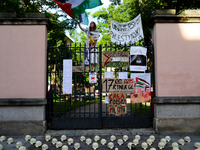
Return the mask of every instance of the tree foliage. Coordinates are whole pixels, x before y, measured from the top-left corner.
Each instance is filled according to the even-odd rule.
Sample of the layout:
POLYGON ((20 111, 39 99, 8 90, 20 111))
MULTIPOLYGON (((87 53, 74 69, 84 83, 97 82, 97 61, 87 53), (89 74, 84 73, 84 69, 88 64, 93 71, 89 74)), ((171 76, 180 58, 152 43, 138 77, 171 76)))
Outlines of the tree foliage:
POLYGON ((59 7, 57 5, 54 1, 55 0, 1 0, 0 3, 0 12, 3 12, 12 13, 16 12, 16 16, 19 18, 23 18, 25 17, 25 13, 36 13, 34 12, 41 13, 41 12, 46 14, 46 15, 49 19, 51 23, 50 27, 48 31, 48 42, 52 44, 53 45, 65 44, 67 41, 67 39, 65 33, 66 30, 74 30, 76 26, 75 27, 75 22, 73 19, 69 19, 67 14, 62 12, 62 10, 57 8, 59 7), (50 9, 55 9, 56 11, 56 13, 51 13, 50 9))
POLYGON ((96 12, 92 14, 93 17, 98 19, 98 23, 97 28, 101 31, 102 35, 102 38, 99 43, 103 45, 106 43, 110 43, 110 21, 111 19, 117 22, 118 22, 122 23, 127 22, 133 19, 139 14, 141 14, 142 20, 143 28, 145 39, 145 43, 148 44, 151 40, 151 29, 149 25, 149 21, 151 17, 151 15, 155 10, 156 9, 176 9, 177 14, 186 9, 195 9, 200 8, 199 1, 199 0, 190 1, 188 0, 136 0, 125 0, 121 3, 120 4, 118 0, 110 0, 111 4, 107 9, 103 8, 96 12))

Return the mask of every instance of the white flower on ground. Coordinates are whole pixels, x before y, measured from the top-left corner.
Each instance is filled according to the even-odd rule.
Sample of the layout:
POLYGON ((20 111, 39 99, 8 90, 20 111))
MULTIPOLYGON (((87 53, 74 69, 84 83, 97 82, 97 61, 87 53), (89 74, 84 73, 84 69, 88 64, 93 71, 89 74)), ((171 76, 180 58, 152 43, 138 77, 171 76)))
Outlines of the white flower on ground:
POLYGON ((52 144, 55 145, 56 144, 58 140, 55 138, 52 139, 52 144))
POLYGON ((41 141, 36 141, 35 146, 35 147, 39 147, 42 146, 42 142, 41 141))
POLYGON ((92 148, 95 150, 98 148, 98 144, 99 143, 95 142, 92 144, 92 148))
POLYGON ((62 147, 62 142, 58 141, 57 143, 56 141, 56 148, 58 148, 62 147))
POLYGON ((12 139, 14 138, 8 138, 7 142, 8 144, 12 144, 14 140, 12 139))
POLYGON ((80 139, 81 142, 85 141, 86 137, 85 139, 85 136, 81 136, 80 139))
POLYGON ((123 144, 123 140, 122 139, 118 139, 117 142, 120 146, 121 145, 123 144))
POLYGON ((22 146, 22 142, 18 141, 16 144, 16 148, 20 148, 18 147, 22 146))
POLYGON ((148 144, 145 142, 142 143, 142 148, 145 150, 148 148, 148 144))
POLYGON ((104 145, 106 144, 106 139, 101 139, 101 144, 104 145))
POLYGON ((32 144, 36 143, 36 139, 35 138, 31 138, 30 140, 30 144, 32 144))
POLYGON ((113 134, 110 138, 111 141, 115 141, 116 139, 116 138, 113 134))
POLYGON ((86 144, 89 145, 91 144, 92 140, 89 138, 86 139, 86 144))
POLYGON ((61 141, 65 141, 67 139, 66 135, 62 135, 61 137, 61 141))
POLYGON ((47 150, 48 149, 48 145, 47 144, 43 144, 42 146, 42 150, 47 150))
POLYGON ((26 135, 25 138, 26 141, 28 141, 32 138, 31 137, 30 135, 26 135))
POLYGON ((68 150, 68 146, 67 145, 63 145, 62 148, 62 150, 68 150))
POLYGON ((46 134, 45 139, 47 142, 51 140, 51 136, 49 135, 47 135, 46 134))
POLYGON ((96 141, 100 140, 100 138, 97 134, 94 138, 94 141, 96 141))

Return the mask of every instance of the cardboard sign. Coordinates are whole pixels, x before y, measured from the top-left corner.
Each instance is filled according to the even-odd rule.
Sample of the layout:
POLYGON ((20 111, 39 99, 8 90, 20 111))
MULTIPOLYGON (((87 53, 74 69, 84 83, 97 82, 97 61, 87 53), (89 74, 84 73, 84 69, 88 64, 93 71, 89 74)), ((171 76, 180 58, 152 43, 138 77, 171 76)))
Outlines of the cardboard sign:
POLYGON ((127 51, 110 51, 108 52, 103 52, 103 59, 102 64, 103 62, 103 67, 129 67, 129 52, 127 51))
POLYGON ((92 73, 90 71, 89 76, 89 83, 97 83, 97 73, 96 72, 92 73))
POLYGON ((131 93, 131 101, 132 103, 136 103, 151 102, 151 74, 149 73, 132 73, 131 76, 132 79, 133 77, 135 82, 134 89, 134 93, 131 93))
POLYGON ((73 66, 72 71, 75 72, 84 72, 84 66, 73 66))
POLYGON ((134 91, 134 79, 115 79, 109 78, 105 79, 104 77, 103 82, 103 92, 113 92, 128 93, 133 93, 134 91))
POLYGON ((126 93, 112 93, 114 94, 109 94, 109 114, 113 114, 117 116, 122 114, 126 114, 127 113, 126 100, 126 93))

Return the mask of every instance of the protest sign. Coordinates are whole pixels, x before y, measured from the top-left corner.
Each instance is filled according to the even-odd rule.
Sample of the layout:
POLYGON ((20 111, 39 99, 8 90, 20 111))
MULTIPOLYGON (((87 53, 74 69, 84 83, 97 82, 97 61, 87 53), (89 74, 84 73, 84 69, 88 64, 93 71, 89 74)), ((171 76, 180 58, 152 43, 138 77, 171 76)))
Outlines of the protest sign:
POLYGON ((119 23, 112 20, 111 21, 111 42, 124 45, 127 44, 131 44, 135 43, 144 38, 142 26, 141 20, 141 16, 140 14, 132 20, 128 22, 124 23, 119 23))
POLYGON ((109 114, 113 114, 117 116, 122 114, 126 114, 127 113, 126 100, 126 93, 112 93, 114 94, 109 94, 109 114))
POLYGON ((147 58, 146 54, 147 52, 147 48, 139 46, 132 46, 130 49, 130 71, 143 71, 147 70, 147 58))
POLYGON ((103 52, 103 59, 102 63, 103 67, 129 67, 129 52, 127 51, 111 51, 107 52, 103 52))
POLYGON ((75 72, 84 72, 84 66, 73 66, 72 71, 75 72))
POLYGON ((134 93, 131 93, 131 102, 134 103, 151 102, 151 74, 149 73, 131 73, 131 78, 133 78, 135 82, 134 87, 134 93))
POLYGON ((103 92, 113 92, 128 93, 133 93, 134 91, 134 79, 117 79, 107 78, 105 79, 104 77, 103 82, 103 92))
POLYGON ((89 83, 97 83, 97 73, 96 72, 92 73, 90 71, 89 76, 89 83))

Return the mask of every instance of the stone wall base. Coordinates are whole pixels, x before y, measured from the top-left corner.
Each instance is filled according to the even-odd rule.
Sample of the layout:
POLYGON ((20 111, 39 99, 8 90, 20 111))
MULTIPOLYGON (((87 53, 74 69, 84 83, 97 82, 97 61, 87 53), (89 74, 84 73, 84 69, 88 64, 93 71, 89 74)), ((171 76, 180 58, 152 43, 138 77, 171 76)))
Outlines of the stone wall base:
POLYGON ((158 133, 190 133, 200 133, 200 118, 154 118, 153 122, 154 130, 158 133))
POLYGON ((46 121, 0 121, 0 131, 1 135, 28 135, 26 134, 33 135, 44 135, 46 131, 46 121))

